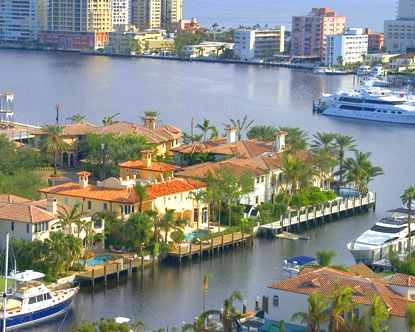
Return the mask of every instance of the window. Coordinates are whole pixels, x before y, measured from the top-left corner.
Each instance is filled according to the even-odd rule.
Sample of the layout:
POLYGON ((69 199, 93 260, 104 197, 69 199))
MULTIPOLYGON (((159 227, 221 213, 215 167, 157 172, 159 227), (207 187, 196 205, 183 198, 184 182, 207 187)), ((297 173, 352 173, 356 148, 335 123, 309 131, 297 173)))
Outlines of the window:
POLYGON ((103 203, 103 210, 107 210, 108 208, 108 204, 107 203, 103 203))
POLYGON ((261 183, 264 183, 265 179, 265 176, 262 176, 261 179, 261 183))
POLYGON ((43 300, 43 295, 39 295, 36 297, 36 301, 38 302, 42 302, 43 300))
POLYGON ((15 229, 15 222, 12 222, 11 225, 11 231, 14 231, 15 229))
POLYGON ((29 304, 33 304, 36 303, 36 297, 30 297, 28 302, 29 304))
POLYGON ((90 210, 92 209, 92 203, 93 202, 89 201, 87 203, 87 209, 90 210))
POLYGON ((259 204, 259 196, 256 196, 255 199, 255 203, 258 204, 259 204))
POLYGON ((30 224, 28 224, 27 223, 26 228, 27 233, 30 233, 30 224))
POLYGON ((273 306, 275 307, 279 307, 279 297, 278 295, 274 295, 273 298, 273 306))
POLYGON ((256 183, 259 184, 260 182, 260 177, 257 177, 256 179, 256 183))

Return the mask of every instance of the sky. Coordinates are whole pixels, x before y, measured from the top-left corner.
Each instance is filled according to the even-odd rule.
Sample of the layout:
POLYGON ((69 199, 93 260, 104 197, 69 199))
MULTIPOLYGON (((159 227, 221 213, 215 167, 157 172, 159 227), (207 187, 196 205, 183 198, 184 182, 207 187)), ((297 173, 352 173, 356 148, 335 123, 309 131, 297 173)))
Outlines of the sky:
POLYGON ((267 24, 270 26, 281 24, 286 25, 288 29, 291 24, 291 16, 305 14, 313 7, 330 7, 335 10, 338 14, 346 16, 348 20, 348 26, 353 27, 371 27, 378 31, 383 31, 383 21, 386 19, 393 19, 396 15, 397 2, 394 0, 337 0, 333 1, 323 0, 184 0, 184 18, 197 17, 203 26, 209 26, 215 22, 226 27, 244 25, 267 24))

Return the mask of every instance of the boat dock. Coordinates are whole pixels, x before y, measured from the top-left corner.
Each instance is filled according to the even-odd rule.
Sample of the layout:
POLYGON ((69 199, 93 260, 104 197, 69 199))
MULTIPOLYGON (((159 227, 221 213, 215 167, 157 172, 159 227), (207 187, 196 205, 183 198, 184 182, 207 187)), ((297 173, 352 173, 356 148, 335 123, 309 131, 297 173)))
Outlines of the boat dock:
POLYGON ((169 251, 168 256, 178 260, 180 264, 183 258, 187 257, 191 260, 194 256, 198 256, 200 260, 204 254, 211 256, 217 253, 223 253, 224 249, 230 248, 234 248, 242 246, 244 247, 246 246, 253 247, 254 233, 235 232, 230 234, 222 234, 218 236, 213 236, 205 241, 202 241, 198 243, 188 243, 179 245, 173 248, 169 251))
POLYGON ((314 207, 307 207, 297 211, 292 211, 288 213, 288 216, 270 224, 261 225, 257 227, 257 234, 262 235, 273 235, 296 228, 301 225, 305 225, 314 224, 340 218, 344 215, 354 214, 359 212, 368 211, 371 207, 374 211, 376 204, 376 194, 369 192, 367 195, 363 196, 338 199, 321 206, 320 208, 314 207))

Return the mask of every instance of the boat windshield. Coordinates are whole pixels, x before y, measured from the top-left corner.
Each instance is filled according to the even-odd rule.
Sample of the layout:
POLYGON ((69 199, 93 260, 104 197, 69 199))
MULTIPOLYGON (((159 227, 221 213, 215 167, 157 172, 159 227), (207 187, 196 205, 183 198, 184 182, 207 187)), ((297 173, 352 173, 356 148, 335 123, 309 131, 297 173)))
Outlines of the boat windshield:
POLYGON ((382 233, 386 233, 395 234, 400 232, 406 229, 406 226, 400 227, 389 227, 381 226, 376 224, 370 229, 373 231, 379 232, 382 233))

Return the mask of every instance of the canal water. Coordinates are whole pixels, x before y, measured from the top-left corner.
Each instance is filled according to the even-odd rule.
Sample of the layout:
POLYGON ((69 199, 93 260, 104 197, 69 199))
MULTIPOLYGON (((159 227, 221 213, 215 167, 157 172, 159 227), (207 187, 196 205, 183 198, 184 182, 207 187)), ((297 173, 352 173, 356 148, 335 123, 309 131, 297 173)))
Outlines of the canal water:
POLYGON ((73 309, 64 320, 30 329, 26 331, 66 331, 73 322, 85 319, 95 320, 105 316, 125 316, 144 321, 148 329, 179 325, 184 321, 191 321, 202 309, 201 282, 206 271, 212 275, 207 303, 209 307, 220 307, 222 300, 234 290, 241 291, 251 307, 266 285, 281 277, 281 263, 285 257, 302 254, 314 255, 317 250, 332 249, 339 253, 334 262, 340 264, 352 264, 353 259, 346 249, 346 244, 372 225, 386 210, 399 205, 399 197, 406 186, 415 182, 413 173, 415 137, 413 127, 336 119, 313 115, 311 111, 313 99, 318 98, 321 93, 353 88, 353 77, 332 77, 316 76, 306 71, 241 65, 194 63, 140 59, 115 58, 70 54, 6 51, 0 52, 0 91, 11 90, 16 94, 16 120, 45 123, 55 121, 55 104, 60 104, 63 110, 62 119, 75 113, 85 114, 90 121, 99 123, 104 116, 119 112, 121 120, 140 121, 143 110, 159 110, 163 123, 172 123, 186 130, 193 116, 197 122, 207 118, 220 128, 231 118, 241 118, 246 115, 257 123, 301 127, 311 135, 318 130, 337 132, 355 136, 362 151, 371 151, 374 163, 384 168, 385 175, 376 179, 372 186, 378 195, 377 211, 328 224, 307 232, 311 238, 309 242, 299 242, 257 240, 253 250, 238 250, 200 262, 185 263, 180 267, 167 263, 152 271, 146 271, 143 278, 139 274, 119 285, 96 291, 94 295, 84 291, 77 297, 73 309))

